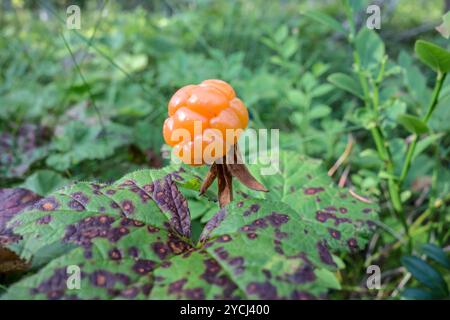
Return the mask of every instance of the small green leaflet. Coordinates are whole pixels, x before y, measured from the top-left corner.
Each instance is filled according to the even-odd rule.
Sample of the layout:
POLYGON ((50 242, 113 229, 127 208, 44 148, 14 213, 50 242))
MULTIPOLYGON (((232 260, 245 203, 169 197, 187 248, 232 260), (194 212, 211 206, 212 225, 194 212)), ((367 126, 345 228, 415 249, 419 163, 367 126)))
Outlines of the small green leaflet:
POLYGON ((439 46, 429 42, 422 40, 418 40, 415 44, 415 52, 418 57, 423 63, 427 65, 432 69, 437 72, 446 73, 450 71, 450 52, 447 50, 439 46))
POLYGON ((406 129, 412 133, 416 134, 420 134, 427 133, 429 129, 428 128, 426 123, 419 118, 415 116, 407 114, 400 114, 397 118, 397 122, 403 126, 406 129))
POLYGON ((63 132, 51 143, 51 152, 46 161, 48 166, 60 171, 65 170, 86 160, 104 159, 112 155, 116 149, 125 145, 128 143, 132 134, 131 130, 125 126, 113 123, 106 123, 104 127, 97 125, 88 127, 81 121, 74 121, 69 123, 64 127, 63 132))
POLYGON ((347 30, 345 30, 341 23, 332 17, 326 14, 316 10, 311 10, 304 13, 302 14, 309 18, 314 20, 330 28, 331 30, 336 31, 343 33, 347 30))
POLYGON ((346 74, 340 73, 334 73, 327 78, 328 81, 337 87, 344 90, 349 92, 358 97, 364 100, 364 96, 361 88, 358 82, 350 76, 346 74))
POLYGON ((30 190, 40 195, 44 196, 67 184, 68 180, 63 177, 55 171, 47 170, 36 170, 32 175, 28 176, 24 183, 22 185, 23 188, 30 190))
MULTIPOLYGON (((337 266, 331 251, 354 251, 363 247, 377 218, 375 206, 353 197, 345 190, 334 187, 318 161, 283 153, 281 157, 281 172, 262 178, 271 191, 263 198, 256 198, 240 192, 242 196, 223 209, 216 212, 205 226, 198 242, 191 240, 191 213, 185 195, 187 188, 199 185, 197 176, 184 168, 167 167, 160 170, 144 170, 131 173, 113 184, 77 183, 59 190, 34 204, 33 208, 16 215, 8 225, 14 235, 23 237, 21 241, 8 245, 26 259, 35 263, 36 272, 9 287, 3 298, 8 299, 277 299, 314 299, 323 297, 329 289, 339 289, 339 284, 334 276, 337 266), (81 269, 81 289, 72 291, 67 288, 67 267, 76 265, 81 269)), ((250 165, 255 174, 260 166, 250 165)))
POLYGON ((21 177, 35 162, 40 160, 48 154, 48 128, 37 126, 33 124, 25 124, 18 127, 9 128, 3 132, 0 132, 0 180, 7 178, 14 178, 21 177))

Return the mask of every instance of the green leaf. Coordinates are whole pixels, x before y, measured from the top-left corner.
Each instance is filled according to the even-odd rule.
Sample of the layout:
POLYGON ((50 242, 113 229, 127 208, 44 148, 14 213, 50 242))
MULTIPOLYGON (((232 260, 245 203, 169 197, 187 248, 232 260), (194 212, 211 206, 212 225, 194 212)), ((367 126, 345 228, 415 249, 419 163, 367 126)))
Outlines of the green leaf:
MULTIPOLYGON (((443 198, 450 194, 450 171, 448 167, 448 166, 443 165, 439 165, 437 168, 437 175, 436 190, 439 197, 443 198)), ((448 214, 447 217, 447 224, 449 220, 448 214)))
POLYGON ((308 99, 307 98, 303 92, 299 90, 289 90, 288 92, 287 90, 287 95, 288 101, 294 105, 294 106, 298 106, 302 107, 306 104, 308 99))
POLYGON ((436 296, 434 295, 430 292, 426 290, 417 288, 406 288, 402 293, 402 297, 403 299, 414 300, 431 300, 436 299, 436 296))
POLYGON ((311 95, 313 97, 319 97, 324 95, 328 93, 333 90, 334 87, 332 85, 328 84, 322 84, 312 90, 311 95))
POLYGON ((382 179, 383 179, 390 180, 388 179, 398 180, 398 177, 393 174, 386 172, 388 171, 381 170, 378 174, 378 176, 382 179))
POLYGON ((31 176, 30 175, 22 185, 23 187, 32 191, 40 195, 45 196, 68 183, 68 180, 63 177, 59 174, 53 171, 49 170, 39 170, 34 172, 31 176))
POLYGON ((422 40, 418 40, 415 44, 415 51, 417 55, 422 62, 427 65, 432 69, 437 72, 446 73, 450 71, 450 52, 439 46, 429 42, 422 40))
POLYGON ((276 31, 274 34, 274 40, 279 44, 283 42, 287 38, 289 31, 287 25, 281 25, 276 31))
POLYGON ((16 242, 20 237, 12 232, 12 229, 7 226, 7 225, 14 216, 19 213, 26 208, 33 205, 34 203, 42 198, 37 194, 34 193, 29 190, 21 188, 6 188, 4 189, 0 189, 0 241, 1 245, 7 245, 16 242))
POLYGON ((422 120, 415 116, 407 114, 402 114, 397 117, 397 122, 403 126, 404 128, 412 133, 417 134, 422 134, 428 132, 428 127, 425 122, 422 121, 422 120))
POLYGON ((331 113, 331 109, 329 106, 323 105, 315 105, 310 111, 308 115, 309 119, 317 119, 322 118, 327 116, 331 113))
POLYGON ((410 95, 416 100, 418 104, 424 107, 427 106, 431 96, 431 90, 427 86, 427 79, 420 69, 417 65, 413 64, 414 61, 412 56, 404 51, 402 51, 399 56, 399 64, 403 70, 404 77, 403 77, 405 86, 406 86, 410 95))
POLYGON ((359 108, 351 115, 352 121, 359 125, 361 125, 365 128, 369 130, 375 126, 377 119, 377 114, 371 109, 363 108, 359 108))
POLYGON ((245 189, 239 185, 237 186, 238 194, 245 196, 249 195, 256 198, 262 198, 273 201, 281 201, 289 205, 292 209, 301 214, 303 218, 315 223, 316 231, 320 230, 330 246, 340 250, 351 250, 364 247, 367 242, 366 236, 370 234, 374 225, 373 221, 377 219, 376 212, 378 208, 376 204, 370 203, 369 199, 364 202, 352 196, 347 189, 337 188, 319 160, 307 158, 296 153, 283 151, 279 154, 260 156, 257 164, 250 166, 251 173, 268 188, 270 192, 262 193, 245 189), (277 162, 278 157, 279 166, 272 164, 277 162))
POLYGON ((349 4, 353 11, 356 12, 361 10, 367 8, 368 4, 368 0, 348 0, 349 2, 349 4))
POLYGON ((383 58, 385 54, 385 48, 384 43, 376 32, 367 28, 362 28, 358 33, 355 39, 355 43, 356 49, 360 57, 360 62, 363 70, 369 70, 378 72, 379 65, 383 58))
POLYGON ((327 78, 328 81, 333 84, 337 87, 341 89, 349 92, 358 97, 362 99, 364 99, 364 95, 363 94, 362 89, 359 84, 355 79, 348 75, 341 73, 334 73, 327 78))
POLYGON ((289 37, 282 46, 281 54, 285 59, 289 59, 290 57, 296 53, 299 47, 299 43, 297 39, 292 37, 289 37))
POLYGON ((418 142, 412 158, 413 160, 419 155, 423 152, 430 146, 441 138, 442 138, 444 134, 442 133, 436 133, 438 134, 433 134, 428 136, 424 138, 418 142))
POLYGON ((421 259, 417 257, 413 256, 403 256, 401 259, 402 263, 411 274, 421 283, 430 289, 435 290, 441 294, 446 295, 448 294, 448 288, 446 283, 441 274, 432 267, 427 263, 421 259))
POLYGON ((431 259, 435 261, 443 266, 448 269, 450 269, 450 259, 442 248, 434 244, 428 243, 429 244, 425 244, 421 247, 421 251, 425 254, 431 259))
POLYGON ((359 98, 364 99, 364 95, 362 91, 361 87, 357 81, 350 76, 346 74, 342 73, 332 73, 334 74, 328 76, 327 80, 331 83, 335 85, 337 87, 341 89, 349 92, 355 96, 359 98))
MULTIPOLYGON (((335 187, 319 162, 293 154, 282 154, 281 171, 271 176, 267 198, 241 197, 243 191, 238 187, 236 200, 214 214, 202 231, 198 243, 191 235, 190 207, 184 195, 192 192, 184 189, 197 175, 197 169, 169 167, 158 170, 142 170, 129 174, 113 184, 77 183, 57 191, 35 203, 31 209, 15 216, 8 224, 13 233, 21 236, 21 240, 9 246, 27 260, 39 261, 36 272, 9 286, 4 299, 68 299, 72 298, 93 299, 243 299, 312 299, 322 297, 330 289, 340 289, 339 284, 334 274, 338 267, 331 251, 354 251, 364 246, 373 228, 376 207, 352 197, 346 190, 335 187), (82 270, 80 290, 67 289, 67 267, 76 265, 82 270)), ((251 168, 259 171, 260 166, 255 165, 251 168)))
POLYGON ((305 92, 311 92, 319 83, 318 84, 318 80, 316 77, 315 78, 311 72, 305 72, 302 76, 300 80, 300 82, 305 92))
POLYGON ((340 284, 335 274, 326 269, 317 269, 315 273, 317 277, 327 285, 327 287, 330 287, 331 289, 340 290, 341 288, 340 284))
POLYGON ((112 155, 117 148, 127 144, 130 140, 133 132, 131 128, 121 125, 113 123, 108 123, 103 127, 99 125, 87 126, 82 121, 72 121, 63 128, 63 132, 56 137, 51 145, 52 153, 47 159, 46 164, 58 170, 65 170, 86 160, 103 159, 112 155))
POLYGON ((147 55, 143 54, 139 54, 131 55, 125 54, 118 57, 117 56, 117 61, 119 65, 130 73, 142 70, 146 67, 148 63, 148 59, 147 55))
POLYGON ((305 16, 318 22, 328 27, 332 30, 334 31, 338 31, 342 33, 346 33, 345 29, 343 28, 342 24, 332 17, 320 11, 312 10, 304 13, 305 16))
POLYGON ((19 127, 8 130, 0 133, 0 181, 3 178, 13 178, 22 177, 27 171, 33 163, 45 157, 48 152, 47 137, 48 133, 48 129, 31 124, 24 124, 19 127))
POLYGON ((407 109, 406 103, 398 99, 390 100, 383 104, 381 108, 382 118, 382 123, 383 129, 392 130, 398 125, 397 121, 397 117, 402 114, 406 113, 407 109))

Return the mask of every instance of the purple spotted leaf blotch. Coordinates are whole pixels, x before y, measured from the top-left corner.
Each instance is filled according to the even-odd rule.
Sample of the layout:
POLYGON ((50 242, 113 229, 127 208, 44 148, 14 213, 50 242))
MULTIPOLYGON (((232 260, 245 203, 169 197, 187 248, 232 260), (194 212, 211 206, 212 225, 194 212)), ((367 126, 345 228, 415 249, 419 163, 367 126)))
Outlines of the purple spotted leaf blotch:
MULTIPOLYGON (((377 219, 376 206, 352 197, 347 190, 336 188, 327 176, 319 162, 291 154, 282 154, 280 173, 272 176, 261 176, 251 167, 252 172, 271 192, 260 195, 242 189, 233 202, 209 216, 198 241, 191 236, 191 220, 187 192, 194 185, 200 187, 197 176, 188 170, 169 167, 158 170, 144 170, 131 173, 113 184, 77 183, 57 191, 35 203, 32 208, 14 216, 6 225, 18 237, 19 245, 12 247, 22 258, 32 262, 38 259, 41 263, 39 269, 8 288, 3 298, 10 299, 322 299, 330 289, 336 289, 337 279, 330 281, 338 267, 333 253, 341 251, 353 252, 365 246, 377 219), (66 268, 76 265, 81 271, 81 289, 69 290, 66 285, 69 275, 66 268)), ((209 198, 201 197, 195 200, 207 204, 209 198)))

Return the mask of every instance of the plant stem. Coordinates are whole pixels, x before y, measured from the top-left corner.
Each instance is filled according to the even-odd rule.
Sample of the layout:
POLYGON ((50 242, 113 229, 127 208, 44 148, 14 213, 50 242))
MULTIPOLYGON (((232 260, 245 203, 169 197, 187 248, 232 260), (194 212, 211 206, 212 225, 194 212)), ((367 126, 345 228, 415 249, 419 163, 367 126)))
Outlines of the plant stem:
POLYGON ((367 109, 371 108, 377 116, 377 118, 370 131, 375 144, 378 155, 383 161, 389 175, 388 180, 388 189, 390 199, 397 217, 401 222, 408 240, 409 249, 412 250, 412 244, 409 235, 409 230, 404 213, 400 196, 400 189, 395 177, 395 168, 389 148, 386 140, 378 122, 379 96, 378 85, 382 80, 386 61, 386 57, 383 58, 382 65, 376 80, 370 81, 373 89, 372 96, 369 92, 369 83, 368 78, 364 73, 359 54, 355 46, 354 42, 356 30, 353 20, 353 14, 348 2, 349 1, 344 1, 346 12, 350 27, 350 32, 349 41, 352 47, 355 67, 363 93, 365 106, 367 109))
POLYGON ((443 84, 448 73, 444 73, 438 72, 436 79, 436 82, 435 87, 433 91, 432 100, 425 116, 423 120, 423 121, 428 122, 438 102, 440 92, 443 84))
MULTIPOLYGON (((438 102, 439 95, 442 88, 443 83, 445 80, 447 74, 438 73, 437 76, 435 86, 433 92, 431 101, 426 114, 422 119, 427 124, 438 102)), ((412 141, 409 145, 407 150, 406 157, 401 173, 398 183, 399 187, 401 187, 407 175, 411 165, 412 160, 419 137, 415 134, 412 141)))
MULTIPOLYGON (((395 169, 391 154, 385 138, 377 119, 370 131, 376 147, 378 155, 383 161, 385 163, 386 169, 390 176, 388 179, 388 186, 390 198, 395 211, 398 215, 408 235, 406 220, 404 216, 400 195, 400 191, 394 177, 395 175, 395 169)), ((378 85, 373 82, 373 94, 371 100, 368 90, 368 83, 367 79, 361 71, 360 61, 358 52, 354 49, 355 64, 358 70, 360 70, 359 77, 364 93, 365 98, 365 108, 371 108, 378 116, 378 85)))

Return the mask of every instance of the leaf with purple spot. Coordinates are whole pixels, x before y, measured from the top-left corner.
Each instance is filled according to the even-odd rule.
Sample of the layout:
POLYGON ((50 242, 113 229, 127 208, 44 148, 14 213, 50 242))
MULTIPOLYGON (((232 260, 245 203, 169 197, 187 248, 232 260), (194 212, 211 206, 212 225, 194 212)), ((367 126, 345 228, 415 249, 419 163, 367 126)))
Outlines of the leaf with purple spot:
MULTIPOLYGON (((191 218, 185 194, 192 198, 192 189, 198 188, 198 174, 172 166, 157 170, 144 170, 129 174, 113 184, 89 183, 77 183, 59 190, 34 204, 33 208, 16 216, 7 226, 23 239, 15 249, 29 261, 40 260, 35 274, 24 278, 9 288, 4 297, 14 299, 26 298, 43 299, 302 299, 315 299, 324 297, 329 289, 339 289, 339 284, 333 273, 339 268, 333 256, 334 251, 360 249, 366 243, 376 216, 376 207, 352 196, 347 190, 335 188, 318 161, 301 158, 294 154, 282 154, 280 173, 274 176, 260 176, 256 165, 252 172, 272 190, 262 198, 242 189, 248 196, 237 199, 225 208, 216 212, 205 225, 198 244, 191 237, 191 218), (67 271, 69 266, 79 266, 81 273, 81 290, 68 290, 66 284, 70 276, 67 271)), ((204 202, 207 209, 210 205, 207 198, 196 198, 196 202, 204 202)))
POLYGON ((45 157, 48 152, 48 144, 49 132, 48 128, 37 126, 33 124, 24 124, 19 127, 15 127, 0 133, 0 179, 7 178, 13 178, 22 177, 28 170, 33 163, 45 157))
MULTIPOLYGON (((314 226, 316 232, 321 234, 321 238, 329 243, 331 248, 351 250, 360 249, 364 247, 375 226, 378 207, 369 200, 356 196, 347 189, 335 186, 332 180, 328 175, 320 160, 310 159, 292 152, 280 152, 278 173, 274 175, 262 175, 265 166, 259 165, 250 166, 252 174, 271 191, 267 193, 260 193, 237 186, 237 188, 247 193, 252 197, 276 201, 281 201, 287 204, 306 220, 310 221, 314 226)), ((268 163, 262 159, 259 163, 268 163)))

